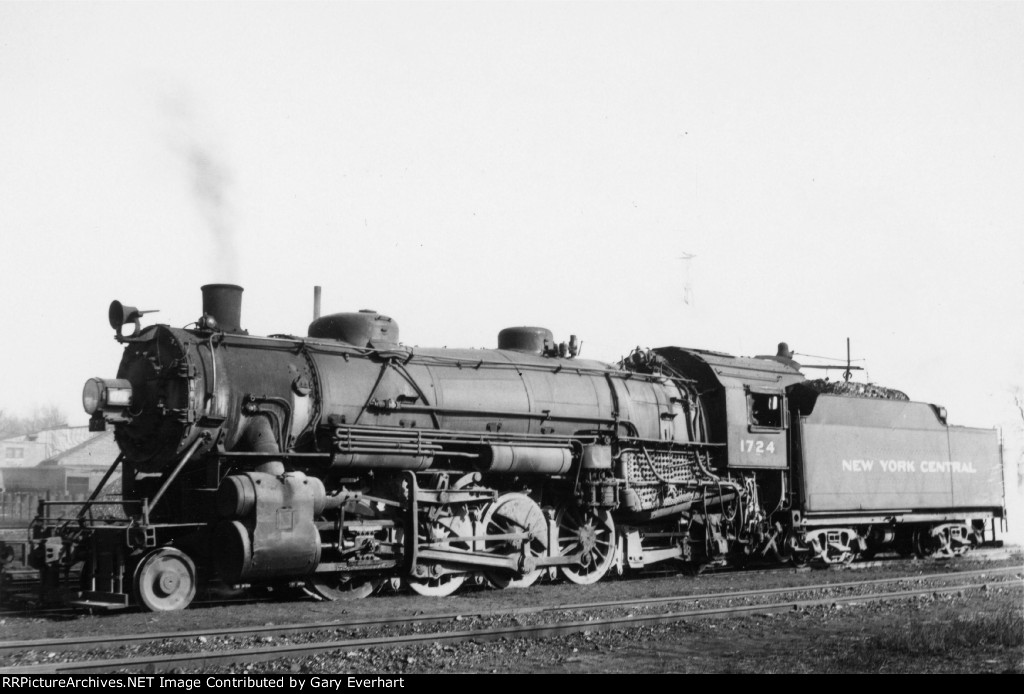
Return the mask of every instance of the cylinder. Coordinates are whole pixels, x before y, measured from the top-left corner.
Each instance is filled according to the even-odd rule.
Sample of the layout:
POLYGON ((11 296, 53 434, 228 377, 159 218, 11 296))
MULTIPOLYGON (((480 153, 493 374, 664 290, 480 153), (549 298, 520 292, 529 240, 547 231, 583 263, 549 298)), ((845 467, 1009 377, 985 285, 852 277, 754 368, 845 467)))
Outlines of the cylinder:
POLYGON ((216 571, 224 581, 231 583, 238 582, 251 573, 252 555, 252 544, 248 529, 240 521, 223 521, 216 526, 214 537, 214 542, 216 550, 213 557, 216 571))
POLYGON ((256 505, 256 491, 254 483, 251 477, 243 475, 230 475, 224 479, 217 491, 215 499, 216 509, 221 518, 240 518, 249 514, 256 505))
POLYGON ((225 332, 241 332, 240 323, 241 303, 243 288, 237 285, 229 284, 209 284, 201 287, 203 298, 203 313, 214 317, 217 322, 219 328, 225 332))
MULTIPOLYGON (((218 515, 223 518, 242 518, 248 516, 256 506, 260 494, 265 501, 269 496, 273 503, 283 503, 284 497, 278 484, 273 478, 282 475, 257 472, 230 475, 224 478, 215 495, 215 504, 218 515)), ((291 472, 289 484, 294 488, 306 487, 312 499, 314 516, 319 516, 324 510, 327 503, 325 486, 321 480, 315 477, 310 477, 300 472, 291 472)))
POLYGON ((307 575, 315 569, 320 559, 320 536, 316 524, 317 509, 325 506, 324 487, 320 480, 295 471, 278 477, 257 471, 228 476, 217 491, 217 510, 223 518, 215 527, 213 541, 213 563, 219 575, 228 583, 307 575))

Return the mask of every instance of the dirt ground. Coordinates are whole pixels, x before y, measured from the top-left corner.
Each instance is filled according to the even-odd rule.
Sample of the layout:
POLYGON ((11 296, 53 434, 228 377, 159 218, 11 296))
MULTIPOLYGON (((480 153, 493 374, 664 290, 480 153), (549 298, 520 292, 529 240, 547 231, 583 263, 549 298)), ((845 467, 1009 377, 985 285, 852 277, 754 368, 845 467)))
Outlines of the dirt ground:
MULTIPOLYGON (((969 643, 957 648, 906 650, 903 642, 878 640, 880 636, 904 629, 912 642, 915 634, 941 623, 952 624, 966 616, 1014 610, 1022 612, 1020 590, 1003 594, 931 599, 882 605, 863 604, 798 611, 793 613, 695 621, 657 627, 588 634, 533 643, 511 642, 493 647, 454 649, 445 657, 435 651, 406 656, 407 671, 584 673, 1024 673, 1024 647, 969 643)), ((323 664, 327 671, 347 665, 327 658, 323 664)))

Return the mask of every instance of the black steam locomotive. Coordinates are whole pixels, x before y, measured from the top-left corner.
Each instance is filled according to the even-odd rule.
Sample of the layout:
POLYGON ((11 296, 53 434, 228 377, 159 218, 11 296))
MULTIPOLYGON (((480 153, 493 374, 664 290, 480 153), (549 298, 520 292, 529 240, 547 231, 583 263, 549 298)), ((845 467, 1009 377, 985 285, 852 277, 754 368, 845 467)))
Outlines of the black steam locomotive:
POLYGON ((88 380, 82 399, 96 431, 112 425, 121 452, 103 481, 120 476, 121 493, 115 504, 98 490, 78 508, 43 501, 30 533, 45 595, 74 604, 181 609, 212 582, 269 589, 299 588, 325 599, 365 595, 384 582, 401 582, 420 595, 449 595, 468 579, 501 588, 530 585, 544 575, 588 585, 606 576, 670 563, 697 568, 766 558, 779 561, 843 563, 884 549, 952 557, 993 536, 1004 511, 1000 446, 997 431, 948 426, 943 409, 888 391, 808 380, 784 348, 774 356, 743 358, 697 349, 636 350, 617 365, 579 359, 576 337, 558 344, 546 329, 519 326, 500 331, 497 350, 411 348, 400 344, 396 321, 373 311, 317 316, 305 336, 252 336, 240 327, 241 287, 220 284, 203 286, 203 315, 190 328, 140 327, 141 311, 114 301, 109 320, 125 350, 116 378, 88 380))

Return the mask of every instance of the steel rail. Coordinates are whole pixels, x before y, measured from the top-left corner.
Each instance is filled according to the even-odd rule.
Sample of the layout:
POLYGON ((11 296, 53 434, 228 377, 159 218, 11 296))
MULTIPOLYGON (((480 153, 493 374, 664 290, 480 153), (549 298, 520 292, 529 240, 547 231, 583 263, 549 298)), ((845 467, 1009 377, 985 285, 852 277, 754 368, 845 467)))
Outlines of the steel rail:
POLYGON ((425 615, 345 620, 296 624, 252 626, 126 635, 105 635, 51 639, 0 641, 0 655, 33 650, 54 650, 71 651, 85 649, 99 645, 115 647, 158 641, 192 639, 200 637, 217 637, 273 635, 342 629, 363 628, 448 621, 458 618, 513 616, 571 611, 607 609, 625 609, 663 604, 753 597, 881 585, 909 581, 930 581, 1024 572, 1022 567, 1003 567, 993 569, 902 577, 727 592, 666 596, 599 602, 575 603, 545 606, 425 615))
POLYGON ((345 649, 399 648, 433 644, 450 644, 471 641, 476 642, 523 638, 546 638, 582 632, 604 631, 664 624, 700 618, 718 618, 749 614, 760 614, 842 603, 870 602, 982 588, 986 582, 940 588, 930 587, 871 595, 843 596, 719 608, 710 608, 652 615, 630 615, 590 621, 580 621, 447 632, 361 638, 301 644, 277 644, 271 647, 181 654, 162 654, 141 657, 58 663, 0 669, 1 674, 81 674, 142 669, 157 672, 180 668, 196 668, 226 666, 237 663, 267 662, 345 649))

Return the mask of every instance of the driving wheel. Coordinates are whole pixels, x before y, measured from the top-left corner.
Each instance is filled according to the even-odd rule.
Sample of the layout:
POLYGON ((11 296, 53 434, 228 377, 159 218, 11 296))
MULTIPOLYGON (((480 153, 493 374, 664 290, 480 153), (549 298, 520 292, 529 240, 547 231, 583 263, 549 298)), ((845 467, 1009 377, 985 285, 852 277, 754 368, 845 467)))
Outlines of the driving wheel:
POLYGON ((556 515, 556 523, 558 527, 558 547, 560 556, 581 554, 580 564, 560 567, 560 572, 571 582, 582 585, 587 585, 597 582, 606 574, 614 561, 615 549, 615 527, 610 513, 605 510, 598 511, 582 510, 575 506, 563 505, 556 515))
MULTIPOLYGON (((482 523, 486 536, 498 536, 499 539, 485 540, 485 550, 496 554, 511 555, 544 556, 547 551, 547 520, 542 510, 533 499, 523 493, 509 493, 501 496, 487 508, 482 523), (500 536, 529 533, 532 537, 524 539, 507 539, 500 536)), ((484 573, 490 584, 499 589, 529 587, 542 575, 542 569, 535 569, 520 575, 500 570, 489 570, 484 573)))

